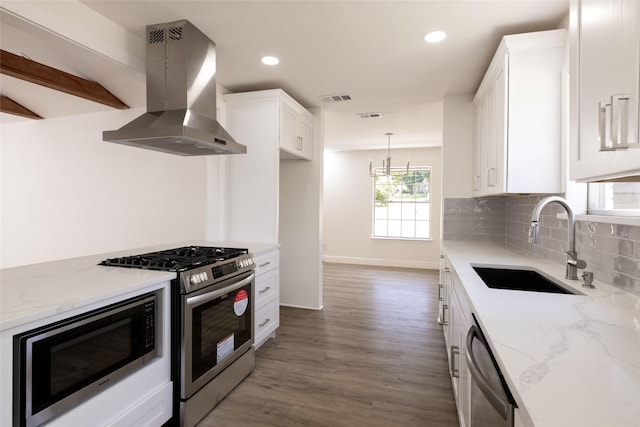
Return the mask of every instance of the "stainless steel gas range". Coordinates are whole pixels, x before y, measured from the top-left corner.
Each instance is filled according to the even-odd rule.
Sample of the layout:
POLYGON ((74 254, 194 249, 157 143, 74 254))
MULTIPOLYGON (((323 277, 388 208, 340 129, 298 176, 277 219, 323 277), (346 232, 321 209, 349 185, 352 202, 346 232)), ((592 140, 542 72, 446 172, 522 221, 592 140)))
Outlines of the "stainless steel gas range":
POLYGON ((252 371, 255 365, 253 345, 254 337, 253 315, 254 311, 255 266, 252 255, 245 249, 193 246, 187 246, 168 250, 104 260, 101 265, 178 272, 178 277, 172 283, 171 290, 171 349, 172 380, 174 384, 174 403, 172 425, 194 426, 252 371))

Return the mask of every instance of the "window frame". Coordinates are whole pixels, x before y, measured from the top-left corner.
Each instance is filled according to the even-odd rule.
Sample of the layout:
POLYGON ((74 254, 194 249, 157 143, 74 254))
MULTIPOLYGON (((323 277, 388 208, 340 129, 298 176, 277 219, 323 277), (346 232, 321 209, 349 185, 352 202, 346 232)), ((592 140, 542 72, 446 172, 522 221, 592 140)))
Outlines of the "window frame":
MULTIPOLYGON (((596 182, 587 184, 587 215, 596 215, 616 217, 623 217, 636 218, 640 219, 640 208, 636 209, 619 209, 602 207, 602 205, 597 205, 595 199, 600 199, 601 203, 606 203, 605 200, 607 198, 606 191, 611 191, 606 189, 605 185, 610 184, 618 184, 615 182, 596 182)), ((635 184, 640 186, 640 182, 635 184)))
MULTIPOLYGON (((433 168, 430 166, 412 166, 406 167, 391 168, 392 175, 404 174, 414 172, 429 172, 427 187, 427 202, 399 202, 402 204, 411 204, 415 207, 416 203, 424 203, 428 205, 428 220, 418 220, 414 214, 413 219, 405 220, 401 217, 396 220, 401 221, 411 221, 413 225, 413 237, 393 236, 389 236, 388 227, 386 235, 376 235, 376 177, 380 176, 384 176, 384 168, 375 168, 371 186, 372 190, 371 199, 372 204, 371 223, 371 238, 377 240, 421 241, 432 241, 432 214, 431 185, 433 168), (416 237, 416 225, 420 222, 427 222, 427 227, 428 237, 416 237)), ((385 219, 389 222, 389 220, 395 220, 392 218, 378 218, 378 220, 385 219)))

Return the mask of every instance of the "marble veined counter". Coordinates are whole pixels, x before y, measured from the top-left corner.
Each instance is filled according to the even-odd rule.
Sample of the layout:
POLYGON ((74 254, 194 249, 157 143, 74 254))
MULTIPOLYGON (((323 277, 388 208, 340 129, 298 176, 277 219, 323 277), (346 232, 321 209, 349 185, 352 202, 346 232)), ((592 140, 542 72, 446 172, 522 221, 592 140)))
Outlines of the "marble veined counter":
POLYGON ((444 241, 443 245, 445 253, 462 284, 502 372, 526 422, 537 427, 640 427, 640 298, 601 282, 594 281, 595 289, 581 287, 582 281, 564 280, 564 266, 504 245, 484 242, 444 241), (505 265, 535 268, 552 276, 584 295, 567 295, 494 289, 487 288, 472 268, 476 264, 494 266, 505 265))
POLYGON ((160 283, 169 281, 176 277, 177 273, 136 269, 99 266, 99 262, 110 257, 132 255, 189 245, 237 247, 247 248, 255 255, 276 248, 278 244, 241 242, 215 242, 201 240, 174 243, 62 260, 9 268, 0 270, 0 331, 8 329, 103 301, 160 283))

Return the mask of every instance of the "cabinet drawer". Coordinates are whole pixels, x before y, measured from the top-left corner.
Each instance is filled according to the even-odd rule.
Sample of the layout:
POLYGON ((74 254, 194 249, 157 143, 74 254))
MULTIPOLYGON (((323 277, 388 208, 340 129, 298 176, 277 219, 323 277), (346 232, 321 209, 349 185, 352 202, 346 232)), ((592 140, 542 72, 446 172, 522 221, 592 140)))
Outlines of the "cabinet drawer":
POLYGON ((254 257, 254 259, 256 266, 255 274, 258 276, 269 271, 274 269, 278 267, 278 252, 274 250, 254 257))
POLYGON ((276 330, 279 325, 279 308, 278 301, 276 300, 261 309, 256 310, 255 321, 255 343, 261 343, 265 338, 276 330))
POLYGON ((256 299, 255 297, 256 310, 258 310, 264 306, 267 302, 272 300, 279 295, 279 289, 278 270, 274 269, 256 277, 255 285, 256 299))

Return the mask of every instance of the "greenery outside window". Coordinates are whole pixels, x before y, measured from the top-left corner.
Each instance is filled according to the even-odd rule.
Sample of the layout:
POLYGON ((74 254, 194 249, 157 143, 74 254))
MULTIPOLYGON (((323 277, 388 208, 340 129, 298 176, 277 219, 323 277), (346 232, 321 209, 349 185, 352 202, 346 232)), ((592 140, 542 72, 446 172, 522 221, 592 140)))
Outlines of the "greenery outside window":
POLYGON ((607 183, 588 183, 588 213, 598 215, 636 216, 640 216, 640 182, 611 182, 607 183))
POLYGON ((373 237, 380 238, 409 239, 430 239, 430 167, 410 167, 407 172, 407 168, 392 168, 391 175, 384 175, 384 170, 380 168, 375 170, 374 184, 373 237))

